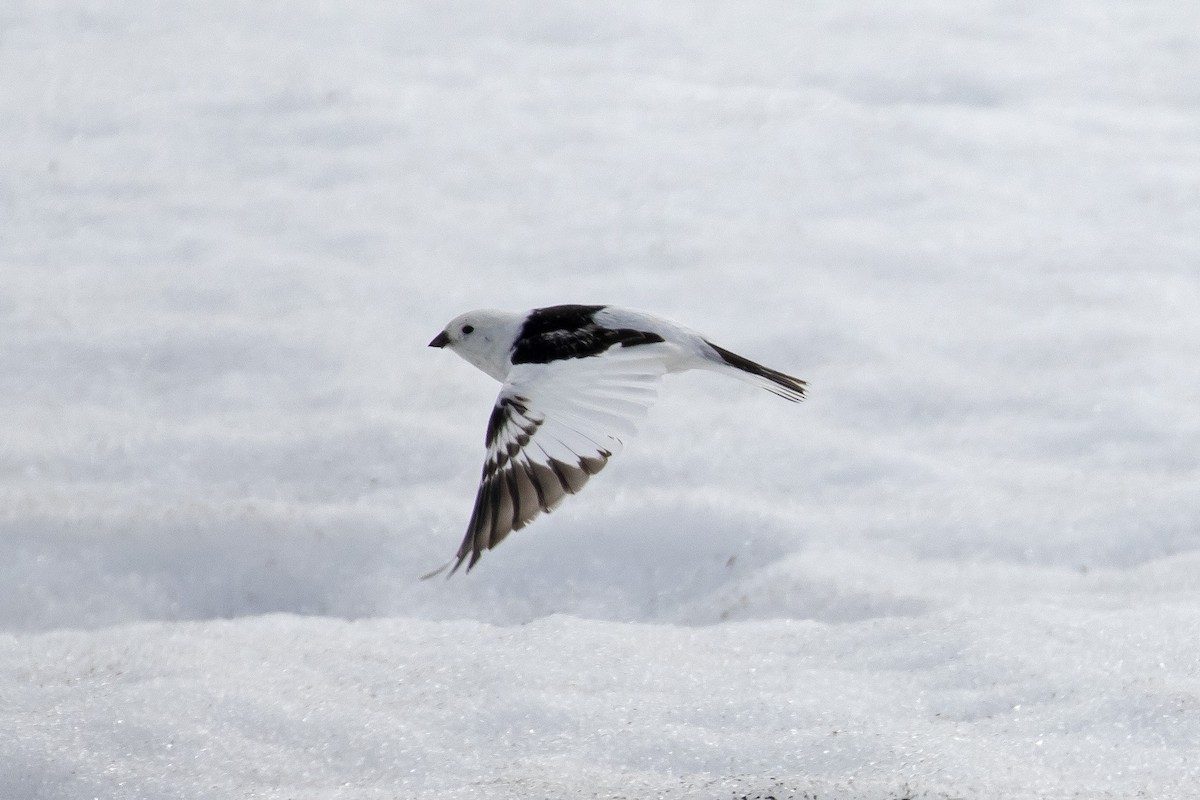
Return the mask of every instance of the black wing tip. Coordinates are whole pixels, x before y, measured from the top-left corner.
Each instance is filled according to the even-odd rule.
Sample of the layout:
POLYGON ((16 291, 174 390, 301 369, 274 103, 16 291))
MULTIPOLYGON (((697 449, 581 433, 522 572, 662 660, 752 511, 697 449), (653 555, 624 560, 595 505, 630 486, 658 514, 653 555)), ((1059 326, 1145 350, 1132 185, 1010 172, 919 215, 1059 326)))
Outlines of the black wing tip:
MULTIPOLYGON (((427 581, 443 573, 455 562, 452 558, 433 570, 420 576, 419 581, 427 581)), ((457 564, 446 577, 449 578, 457 568, 457 564)))
POLYGON ((524 528, 543 514, 549 514, 569 495, 578 493, 591 477, 603 469, 613 453, 602 449, 594 456, 578 456, 575 466, 551 457, 543 468, 536 469, 517 460, 510 460, 504 469, 484 475, 476 500, 476 508, 456 556, 421 579, 431 578, 447 570, 447 580, 466 564, 464 574, 469 574, 487 550, 493 549, 512 532, 524 528), (517 483, 523 478, 527 479, 535 490, 524 499, 536 501, 532 503, 523 502, 517 483), (497 511, 505 504, 512 504, 511 517, 506 521, 503 515, 497 518, 497 511), (523 472, 517 475, 518 464, 523 472))
POLYGON ((455 557, 449 560, 436 570, 423 577, 433 577, 445 571, 447 581, 458 572, 463 565, 467 565, 464 574, 469 574, 471 570, 480 557, 483 548, 478 548, 472 532, 468 532, 467 536, 455 557))

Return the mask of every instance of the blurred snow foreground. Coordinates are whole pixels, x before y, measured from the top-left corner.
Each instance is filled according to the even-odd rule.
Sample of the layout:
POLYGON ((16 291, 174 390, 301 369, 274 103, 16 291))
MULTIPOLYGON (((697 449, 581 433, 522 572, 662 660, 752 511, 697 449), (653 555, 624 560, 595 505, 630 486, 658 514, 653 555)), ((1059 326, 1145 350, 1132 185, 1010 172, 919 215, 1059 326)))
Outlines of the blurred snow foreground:
POLYGON ((14 0, 0 11, 0 798, 902 798, 1192 798, 1200 785, 1200 235, 1200 5, 1174 2, 833 3, 281 3, 14 0), (416 581, 457 547, 473 495, 495 383, 425 348, 444 321, 467 307, 526 308, 563 302, 614 303, 666 313, 743 354, 809 378, 812 398, 800 408, 702 374, 671 378, 642 432, 582 497, 512 537, 465 580, 416 581))

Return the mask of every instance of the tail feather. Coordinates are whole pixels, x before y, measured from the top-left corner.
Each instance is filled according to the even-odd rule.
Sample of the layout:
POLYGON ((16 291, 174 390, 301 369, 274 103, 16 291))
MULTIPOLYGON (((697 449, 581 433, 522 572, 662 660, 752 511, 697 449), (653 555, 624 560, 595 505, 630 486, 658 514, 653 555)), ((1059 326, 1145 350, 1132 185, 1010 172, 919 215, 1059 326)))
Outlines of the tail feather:
POLYGON ((705 340, 706 344, 719 356, 724 363, 739 370, 738 377, 793 402, 800 402, 806 395, 806 381, 774 370, 759 364, 705 340))

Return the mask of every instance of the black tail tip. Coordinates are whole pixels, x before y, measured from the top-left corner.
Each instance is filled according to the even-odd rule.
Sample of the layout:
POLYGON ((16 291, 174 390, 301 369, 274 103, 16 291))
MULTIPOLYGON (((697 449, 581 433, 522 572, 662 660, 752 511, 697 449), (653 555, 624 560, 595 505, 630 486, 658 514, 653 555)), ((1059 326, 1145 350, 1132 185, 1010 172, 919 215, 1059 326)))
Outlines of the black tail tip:
POLYGON ((754 381, 771 392, 794 402, 802 401, 806 395, 807 383, 803 380, 764 366, 712 343, 706 340, 707 344, 718 354, 725 363, 747 374, 766 381, 754 381))

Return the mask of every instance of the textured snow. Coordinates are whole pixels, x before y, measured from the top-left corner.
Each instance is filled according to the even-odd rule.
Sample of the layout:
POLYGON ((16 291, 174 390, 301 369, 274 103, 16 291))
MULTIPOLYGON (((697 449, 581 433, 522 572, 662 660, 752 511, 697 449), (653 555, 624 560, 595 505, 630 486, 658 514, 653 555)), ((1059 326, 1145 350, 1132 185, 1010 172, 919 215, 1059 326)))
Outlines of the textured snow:
POLYGON ((0 798, 83 798, 1017 798, 1194 798, 1200 773, 1200 6, 1180 2, 648 3, 282 3, 9 0, 0 10, 0 586, 0 798), (715 375, 672 376, 638 436, 584 492, 488 554, 468 577, 418 582, 458 548, 476 486, 495 383, 428 341, 450 317, 474 307, 525 308, 563 302, 614 303, 670 315, 730 349, 811 382, 801 406, 715 375))

